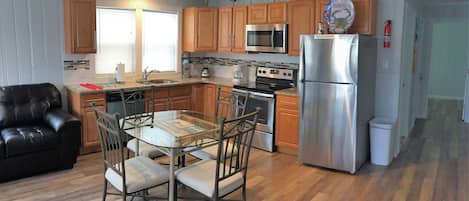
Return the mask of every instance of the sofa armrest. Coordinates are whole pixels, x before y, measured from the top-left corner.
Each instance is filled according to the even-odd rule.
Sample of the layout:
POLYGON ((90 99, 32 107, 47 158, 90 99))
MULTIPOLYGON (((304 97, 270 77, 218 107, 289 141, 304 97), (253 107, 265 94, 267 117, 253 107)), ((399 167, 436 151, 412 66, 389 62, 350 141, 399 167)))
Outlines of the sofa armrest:
POLYGON ((47 124, 54 129, 54 131, 58 133, 62 130, 69 126, 74 127, 81 127, 81 123, 80 120, 60 109, 54 109, 49 111, 45 114, 44 119, 47 124))

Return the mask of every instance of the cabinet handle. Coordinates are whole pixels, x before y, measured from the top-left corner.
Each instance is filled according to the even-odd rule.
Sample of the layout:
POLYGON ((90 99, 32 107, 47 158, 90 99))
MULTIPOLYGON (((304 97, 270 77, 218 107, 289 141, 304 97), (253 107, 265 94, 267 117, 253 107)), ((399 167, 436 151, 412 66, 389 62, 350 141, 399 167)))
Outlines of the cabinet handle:
POLYGON ((94 44, 93 42, 93 47, 96 51, 97 49, 97 36, 96 38, 97 34, 96 36, 96 30, 94 30, 93 34, 94 44))

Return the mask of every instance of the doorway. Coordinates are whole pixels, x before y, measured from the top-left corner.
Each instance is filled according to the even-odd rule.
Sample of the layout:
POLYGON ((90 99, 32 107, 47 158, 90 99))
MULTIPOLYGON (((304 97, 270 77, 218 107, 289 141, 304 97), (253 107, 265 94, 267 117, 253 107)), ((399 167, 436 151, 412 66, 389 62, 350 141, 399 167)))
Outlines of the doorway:
MULTIPOLYGON (((430 72, 428 86, 428 97, 431 99, 441 99, 463 101, 465 96, 465 92, 469 87, 468 74, 469 36, 469 23, 462 21, 438 21, 433 23, 432 32, 432 45, 430 61, 430 72)), ((465 117, 462 113, 457 115, 461 115, 463 120, 469 121, 469 115, 465 117)), ((468 105, 466 100, 465 107, 467 111, 468 105)))

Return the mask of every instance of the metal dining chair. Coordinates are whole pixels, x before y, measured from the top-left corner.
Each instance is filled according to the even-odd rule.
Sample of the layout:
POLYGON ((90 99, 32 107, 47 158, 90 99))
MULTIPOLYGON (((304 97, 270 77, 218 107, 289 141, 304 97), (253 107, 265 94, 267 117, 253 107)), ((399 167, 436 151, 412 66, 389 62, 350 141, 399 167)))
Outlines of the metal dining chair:
MULTIPOLYGON (((155 103, 155 87, 151 85, 150 90, 150 94, 146 93, 147 90, 127 90, 121 89, 120 92, 122 101, 123 115, 123 119, 122 126, 123 130, 132 129, 139 126, 149 126, 153 125, 154 121, 155 103)), ((153 146, 146 143, 142 142, 135 138, 131 139, 129 136, 124 133, 127 149, 133 152, 137 156, 146 156, 150 158, 156 158, 164 155, 153 146)))
MULTIPOLYGON (((246 93, 234 91, 230 92, 221 90, 221 88, 217 88, 217 96, 215 108, 215 116, 221 116, 227 119, 233 119, 238 117, 244 115, 246 109, 246 105, 248 98, 248 94, 246 93)), ((197 158, 202 159, 211 159, 215 160, 217 156, 217 146, 212 146, 203 149, 191 152, 189 154, 197 158)), ((227 150, 229 156, 232 152, 232 150, 227 150)))
POLYGON ((114 195, 120 195, 125 201, 127 196, 138 197, 146 197, 148 189, 159 186, 168 182, 169 174, 168 170, 147 157, 141 156, 134 157, 126 160, 124 154, 124 145, 122 133, 122 129, 119 124, 119 114, 109 114, 99 110, 95 107, 93 107, 97 125, 104 163, 104 182, 103 201, 106 200, 106 196, 109 194, 114 195), (112 193, 108 192, 108 182, 121 194, 112 193))
POLYGON ((195 190, 214 201, 216 201, 237 190, 242 189, 243 200, 246 200, 246 181, 248 164, 252 141, 256 126, 259 110, 258 108, 257 111, 234 119, 228 120, 223 119, 220 128, 219 140, 217 148, 217 156, 216 160, 208 159, 202 160, 184 168, 179 169, 175 173, 178 182, 195 190), (234 150, 232 155, 226 154, 228 149, 234 150))

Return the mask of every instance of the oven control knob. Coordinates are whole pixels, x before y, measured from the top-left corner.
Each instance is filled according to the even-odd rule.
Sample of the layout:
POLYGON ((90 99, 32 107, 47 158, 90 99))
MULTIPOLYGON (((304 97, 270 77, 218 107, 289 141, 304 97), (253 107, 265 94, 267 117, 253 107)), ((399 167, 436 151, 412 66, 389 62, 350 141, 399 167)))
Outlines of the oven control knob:
POLYGON ((292 76, 292 74, 290 73, 288 73, 288 76, 292 76))
POLYGON ((257 72, 262 73, 262 71, 260 70, 257 72))
POLYGON ((266 74, 264 73, 266 73, 265 69, 262 73, 266 74))
POLYGON ((286 74, 288 73, 283 73, 284 76, 288 75, 286 74))

